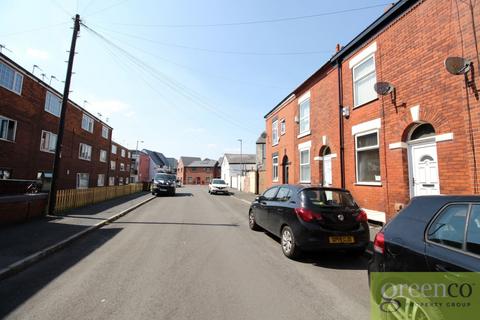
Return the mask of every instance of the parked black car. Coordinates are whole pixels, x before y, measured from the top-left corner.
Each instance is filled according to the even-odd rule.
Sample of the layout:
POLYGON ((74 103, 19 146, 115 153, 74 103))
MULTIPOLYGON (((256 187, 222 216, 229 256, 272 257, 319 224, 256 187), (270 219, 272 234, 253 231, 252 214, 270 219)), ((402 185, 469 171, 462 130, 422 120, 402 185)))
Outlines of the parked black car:
POLYGON ((172 174, 161 173, 157 173, 154 178, 152 182, 151 189, 152 195, 157 195, 157 196, 163 193, 168 195, 175 196, 176 192, 176 176, 172 174))
POLYGON ((366 213, 359 208, 352 197, 348 190, 341 189, 296 185, 279 185, 267 190, 252 203, 249 212, 249 225, 251 229, 256 230, 262 228, 276 236, 280 237, 283 253, 290 258, 295 258, 302 249, 307 251, 325 249, 349 249, 357 253, 363 253, 369 242, 369 230, 366 213))
POLYGON ((369 264, 369 272, 428 272, 447 271, 451 272, 468 271, 480 272, 480 196, 420 196, 412 199, 409 205, 396 215, 377 235, 374 242, 374 254, 369 264))

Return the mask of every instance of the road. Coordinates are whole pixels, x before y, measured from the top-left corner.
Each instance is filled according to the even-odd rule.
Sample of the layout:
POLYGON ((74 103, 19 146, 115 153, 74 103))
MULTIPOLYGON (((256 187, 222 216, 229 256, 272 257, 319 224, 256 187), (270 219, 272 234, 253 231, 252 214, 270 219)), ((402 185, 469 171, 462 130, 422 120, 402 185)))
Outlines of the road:
POLYGON ((298 262, 284 258, 277 240, 263 232, 255 232, 248 229, 247 218, 248 204, 229 196, 210 196, 204 186, 178 188, 176 198, 162 197, 155 199, 113 223, 88 235, 70 246, 17 275, 0 283, 0 318, 17 319, 227 319, 353 319, 369 319, 369 308, 366 258, 349 258, 345 253, 329 254, 308 254, 298 262))

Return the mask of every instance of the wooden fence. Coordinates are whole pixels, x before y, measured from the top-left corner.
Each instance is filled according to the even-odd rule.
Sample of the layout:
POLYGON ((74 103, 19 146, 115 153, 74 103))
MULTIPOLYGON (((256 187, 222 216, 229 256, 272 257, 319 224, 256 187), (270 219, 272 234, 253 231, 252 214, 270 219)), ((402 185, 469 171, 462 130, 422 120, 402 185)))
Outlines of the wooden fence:
POLYGON ((57 213, 66 210, 80 207, 93 204, 118 197, 142 191, 144 187, 142 183, 127 184, 129 185, 100 187, 83 189, 76 189, 58 190, 56 196, 56 205, 55 212, 57 213))

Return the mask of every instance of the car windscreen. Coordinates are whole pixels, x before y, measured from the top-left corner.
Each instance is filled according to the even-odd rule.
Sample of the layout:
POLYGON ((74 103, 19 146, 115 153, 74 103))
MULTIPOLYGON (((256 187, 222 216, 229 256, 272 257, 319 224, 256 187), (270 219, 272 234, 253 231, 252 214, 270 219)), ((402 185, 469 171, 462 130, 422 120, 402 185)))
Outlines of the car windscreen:
POLYGON ((224 180, 218 179, 213 179, 212 182, 212 184, 226 184, 224 180))
POLYGON ((309 207, 311 206, 319 208, 328 207, 357 207, 356 203, 350 193, 344 191, 338 190, 333 190, 317 188, 310 188, 302 190, 300 196, 309 207))
POLYGON ((174 181, 176 180, 176 176, 167 174, 156 174, 155 179, 156 180, 163 180, 174 181))

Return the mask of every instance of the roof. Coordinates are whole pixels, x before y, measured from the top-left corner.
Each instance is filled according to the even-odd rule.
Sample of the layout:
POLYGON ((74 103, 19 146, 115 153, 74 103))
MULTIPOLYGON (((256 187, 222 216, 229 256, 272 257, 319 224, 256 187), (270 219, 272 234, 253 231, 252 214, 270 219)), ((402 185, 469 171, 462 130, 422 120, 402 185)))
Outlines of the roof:
POLYGON ((192 162, 188 165, 185 166, 187 167, 214 167, 217 165, 218 161, 210 159, 206 159, 202 160, 197 160, 192 162))
MULTIPOLYGON (((16 68, 21 71, 30 78, 34 80, 38 83, 43 86, 48 90, 57 95, 61 98, 63 98, 63 94, 36 76, 8 57, 4 54, 0 52, 0 59, 8 63, 12 67, 16 68)), ((70 99, 68 99, 68 103, 85 113, 92 117, 97 121, 101 123, 110 129, 114 129, 110 125, 88 111, 70 99)))
POLYGON ((266 142, 266 137, 267 135, 265 131, 259 136, 259 137, 256 142, 256 144, 265 144, 266 142))
POLYGON ((263 117, 266 118, 286 102, 297 94, 309 83, 315 78, 321 74, 326 70, 340 63, 357 49, 364 43, 366 42, 394 20, 405 12, 421 0, 399 0, 383 14, 346 45, 341 50, 337 52, 314 73, 304 81, 283 99, 263 117))
POLYGON ((194 161, 198 161, 203 160, 199 157, 180 157, 180 159, 178 161, 182 163, 185 168, 187 166, 194 161))
POLYGON ((254 154, 227 154, 223 155, 227 158, 229 164, 256 164, 256 155, 254 154))
POLYGON ((223 162, 223 157, 220 157, 218 160, 218 165, 221 166, 222 166, 223 162))
POLYGON ((161 166, 165 166, 169 165, 169 163, 166 157, 161 153, 145 149, 143 149, 142 152, 146 153, 152 160, 155 164, 161 166))

